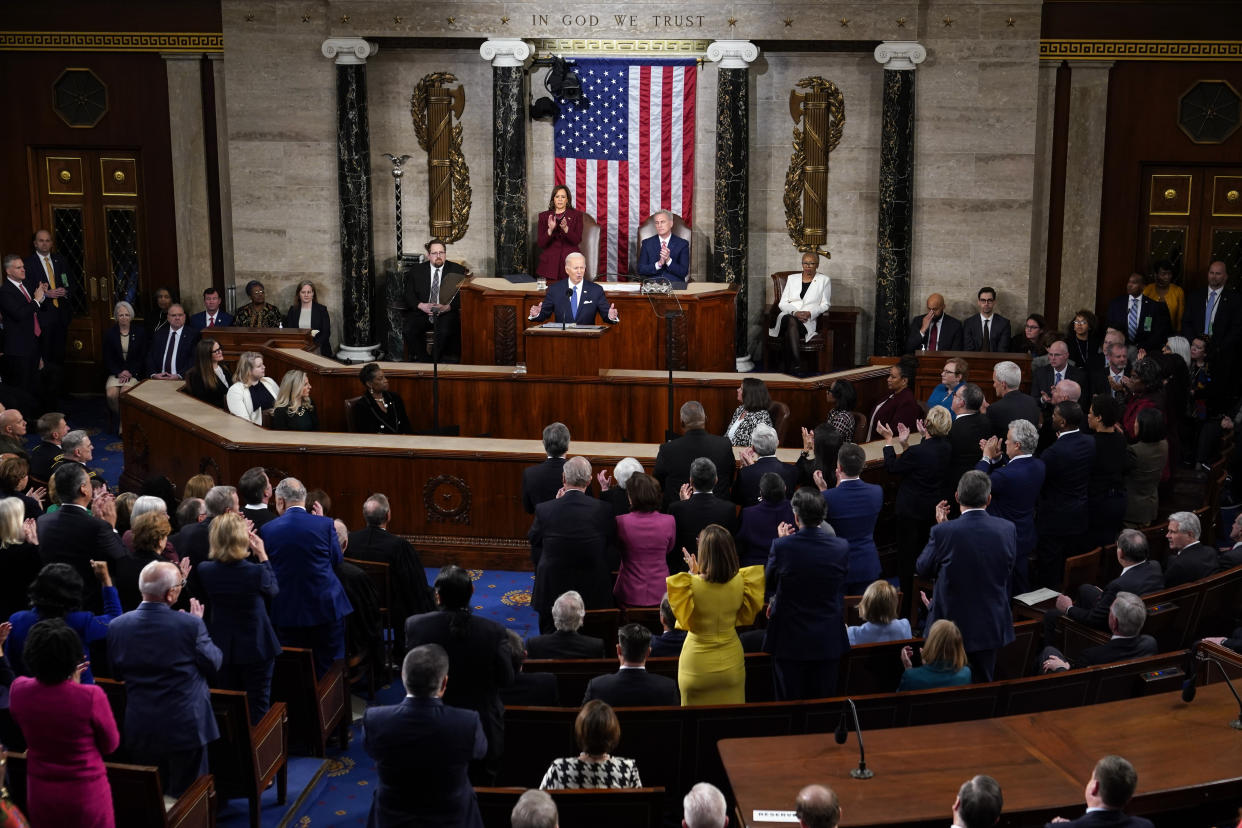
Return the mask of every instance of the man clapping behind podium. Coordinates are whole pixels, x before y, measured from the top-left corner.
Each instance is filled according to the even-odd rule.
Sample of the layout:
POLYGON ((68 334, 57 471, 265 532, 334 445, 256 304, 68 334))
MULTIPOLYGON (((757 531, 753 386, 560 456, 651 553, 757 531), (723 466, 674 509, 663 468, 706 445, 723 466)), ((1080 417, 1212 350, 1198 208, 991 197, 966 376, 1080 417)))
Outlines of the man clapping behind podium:
POLYGON ((603 289, 593 282, 584 281, 587 259, 580 253, 571 253, 566 257, 565 266, 568 282, 550 284, 541 305, 532 305, 529 317, 531 321, 541 322, 553 316, 556 322, 584 325, 594 324, 597 317, 610 324, 618 322, 619 316, 615 305, 609 304, 605 312, 606 297, 603 289))

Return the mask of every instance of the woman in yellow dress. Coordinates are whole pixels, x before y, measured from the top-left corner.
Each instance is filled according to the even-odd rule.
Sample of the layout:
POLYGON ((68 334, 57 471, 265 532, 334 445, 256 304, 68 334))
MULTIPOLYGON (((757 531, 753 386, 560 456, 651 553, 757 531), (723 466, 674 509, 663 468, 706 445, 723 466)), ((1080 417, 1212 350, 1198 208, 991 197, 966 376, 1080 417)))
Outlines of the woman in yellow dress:
POLYGON ((1155 280, 1143 289, 1143 295, 1167 305, 1174 333, 1180 331, 1185 307, 1185 293, 1181 287, 1172 283, 1173 275, 1173 264, 1167 260, 1162 260, 1155 265, 1155 280))
POLYGON ((666 581, 669 601, 677 620, 677 626, 689 631, 679 660, 678 681, 683 706, 745 703, 745 671, 743 650, 735 627, 751 623, 763 604, 764 590, 763 566, 740 567, 731 533, 714 523, 703 529, 698 538, 698 556, 683 549, 683 555, 690 571, 669 576, 666 581))

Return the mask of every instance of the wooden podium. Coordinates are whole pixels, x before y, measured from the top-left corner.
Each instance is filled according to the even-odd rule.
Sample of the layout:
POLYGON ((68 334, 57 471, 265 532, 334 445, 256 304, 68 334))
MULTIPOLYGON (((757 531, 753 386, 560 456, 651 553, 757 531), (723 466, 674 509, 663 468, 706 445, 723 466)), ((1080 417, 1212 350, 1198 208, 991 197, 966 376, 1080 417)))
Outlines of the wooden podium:
POLYGON ((526 364, 528 374, 539 376, 571 376, 596 377, 601 369, 609 369, 615 367, 609 336, 613 327, 604 325, 563 326, 559 323, 549 322, 524 330, 526 364))

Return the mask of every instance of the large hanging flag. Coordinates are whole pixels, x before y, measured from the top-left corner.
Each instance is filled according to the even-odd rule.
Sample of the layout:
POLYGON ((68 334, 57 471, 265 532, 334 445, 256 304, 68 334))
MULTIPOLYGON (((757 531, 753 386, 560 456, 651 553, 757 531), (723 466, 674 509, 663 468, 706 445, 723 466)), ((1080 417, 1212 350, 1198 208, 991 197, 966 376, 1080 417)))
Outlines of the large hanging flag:
POLYGON ((697 65, 694 60, 646 59, 580 59, 575 61, 584 96, 577 102, 558 99, 561 112, 554 129, 555 181, 570 188, 575 208, 592 216, 601 227, 598 274, 624 274, 632 271, 631 259, 637 255, 637 227, 658 209, 671 210, 691 226, 694 185, 695 119, 697 65))

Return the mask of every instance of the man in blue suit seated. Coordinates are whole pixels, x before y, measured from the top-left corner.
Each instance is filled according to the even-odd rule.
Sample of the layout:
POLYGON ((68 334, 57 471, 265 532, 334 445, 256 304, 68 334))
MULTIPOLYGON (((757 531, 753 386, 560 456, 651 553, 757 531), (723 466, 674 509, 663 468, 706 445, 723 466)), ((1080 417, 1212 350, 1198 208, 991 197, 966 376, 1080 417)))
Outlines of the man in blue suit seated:
POLYGON ((365 752, 375 760, 379 778, 368 820, 371 827, 402 825, 451 828, 484 828, 475 793, 466 773, 470 761, 483 758, 488 744, 477 712, 444 705, 442 698, 448 685, 449 659, 444 647, 433 643, 412 648, 402 664, 402 679, 407 695, 398 705, 370 707, 364 714, 365 752))
POLYGON ((282 646, 310 648, 314 654, 317 676, 323 676, 335 661, 344 657, 344 619, 353 609, 334 570, 344 560, 341 546, 332 520, 319 514, 310 514, 305 510, 306 489, 296 478, 286 477, 275 489, 276 510, 281 516, 264 525, 260 532, 281 591, 272 599, 270 616, 282 646))
POLYGON ((1153 823, 1145 818, 1125 814, 1123 809, 1132 797, 1137 787, 1137 774, 1132 764, 1121 756, 1109 755, 1099 760, 1085 789, 1087 810, 1083 816, 1073 820, 1058 817, 1048 824, 1058 823, 1071 828, 1092 828, 1096 826, 1109 826, 1113 828, 1152 828, 1153 823))
POLYGON ((571 324, 586 325, 595 324, 597 318, 606 323, 613 324, 620 320, 615 305, 608 304, 603 288, 593 282, 585 281, 586 261, 582 253, 570 253, 565 264, 568 282, 555 283, 548 286, 543 303, 531 306, 529 321, 541 322, 553 316, 556 322, 571 324))
POLYGON ((638 275, 645 277, 661 277, 684 282, 687 278, 689 267, 689 242, 672 234, 673 220, 669 211, 661 210, 652 215, 657 234, 646 239, 641 243, 638 266, 638 275))
POLYGON ((202 294, 205 310, 191 315, 188 321, 188 326, 194 331, 196 340, 207 327, 232 326, 233 316, 221 309, 221 297, 216 287, 207 287, 202 294))
POLYGON ((937 525, 932 528, 929 541, 916 562, 918 575, 936 580, 933 595, 928 605, 927 627, 943 617, 952 620, 960 630, 974 682, 990 682, 993 678, 997 651, 1015 639, 1010 604, 1010 582, 1016 556, 1016 529, 1010 521, 989 515, 986 510, 991 497, 991 480, 984 472, 973 470, 963 475, 957 486, 956 498, 961 508, 961 517, 948 521, 949 504, 941 500, 936 509, 937 525))
POLYGON ((1009 425, 1003 448, 1008 461, 1000 466, 1002 443, 996 436, 981 442, 982 458, 976 465, 976 469, 990 475, 992 484, 992 496, 987 510, 992 516, 1009 520, 1014 524, 1017 534, 1017 553, 1012 586, 1012 594, 1022 594, 1029 590, 1029 563, 1038 543, 1035 522, 1035 508, 1045 477, 1044 462, 1034 456, 1039 437, 1036 427, 1025 419, 1015 419, 1009 425))
POLYGON ((778 538, 773 541, 765 570, 765 584, 769 599, 768 618, 762 649, 772 655, 776 699, 780 701, 800 699, 824 698, 835 695, 840 657, 849 649, 843 616, 844 586, 848 571, 850 550, 848 542, 832 535, 822 526, 825 510, 823 496, 806 486, 795 493, 791 501, 796 527, 783 522, 778 529, 778 538))
POLYGON ((170 607, 176 603, 185 583, 176 564, 156 560, 142 569, 138 581, 143 600, 138 608, 113 620, 108 628, 107 648, 114 679, 125 682, 126 707, 123 731, 127 762, 158 767, 164 792, 176 798, 208 771, 207 744, 220 736, 212 709, 207 677, 221 667, 222 652, 212 643, 202 619, 204 606, 192 598, 189 612, 174 612, 170 607))
POLYGON ((815 471, 814 479, 821 492, 826 505, 826 519, 839 537, 849 543, 849 566, 845 589, 845 595, 861 595, 870 583, 880 577, 881 568, 874 539, 874 531, 883 503, 883 491, 881 486, 861 481, 860 475, 866 459, 864 449, 853 443, 845 443, 839 450, 836 469, 837 485, 829 489, 821 471, 815 471))
POLYGON ((1109 609, 1108 622, 1111 638, 1107 643, 1087 648, 1074 658, 1068 658, 1057 648, 1050 645, 1045 647, 1037 659, 1041 673, 1057 672, 1116 662, 1141 657, 1155 655, 1158 649, 1157 641, 1151 636, 1139 634, 1147 618, 1147 608, 1142 598, 1130 592, 1118 592, 1109 609))

